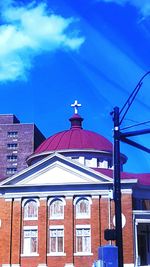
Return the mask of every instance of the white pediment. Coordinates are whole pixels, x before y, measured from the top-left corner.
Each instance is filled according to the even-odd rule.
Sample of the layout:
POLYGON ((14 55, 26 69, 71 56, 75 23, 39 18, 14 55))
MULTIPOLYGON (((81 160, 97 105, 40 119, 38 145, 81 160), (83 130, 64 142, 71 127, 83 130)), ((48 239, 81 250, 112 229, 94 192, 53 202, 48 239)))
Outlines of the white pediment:
POLYGON ((63 155, 55 155, 48 157, 45 159, 30 167, 16 175, 8 179, 3 183, 6 185, 42 185, 73 184, 82 184, 107 183, 112 181, 112 179, 94 171, 93 170, 82 165, 72 160, 66 159, 63 155))
POLYGON ((18 183, 18 184, 35 185, 33 184, 38 185, 43 184, 41 185, 48 184, 70 184, 89 183, 99 183, 99 181, 98 180, 93 178, 89 175, 87 175, 83 173, 72 168, 68 168, 65 166, 59 163, 56 163, 51 166, 48 167, 43 170, 38 172, 18 183))

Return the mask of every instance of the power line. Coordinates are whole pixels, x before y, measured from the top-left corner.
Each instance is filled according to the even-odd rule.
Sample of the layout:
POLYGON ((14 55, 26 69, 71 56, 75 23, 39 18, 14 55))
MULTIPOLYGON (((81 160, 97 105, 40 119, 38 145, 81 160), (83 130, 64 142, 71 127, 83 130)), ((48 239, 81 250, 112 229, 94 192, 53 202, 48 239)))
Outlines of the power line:
POLYGON ((144 122, 138 123, 133 125, 122 128, 121 130, 130 129, 128 128, 136 127, 141 125, 145 125, 149 123, 150 123, 150 121, 146 121, 144 122))

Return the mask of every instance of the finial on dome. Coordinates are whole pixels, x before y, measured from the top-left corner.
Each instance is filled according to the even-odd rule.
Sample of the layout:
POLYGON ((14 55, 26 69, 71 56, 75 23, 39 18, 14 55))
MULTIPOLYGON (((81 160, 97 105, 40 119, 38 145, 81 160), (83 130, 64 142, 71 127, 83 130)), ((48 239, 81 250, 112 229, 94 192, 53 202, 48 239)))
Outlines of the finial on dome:
POLYGON ((81 128, 82 130, 82 124, 83 118, 81 118, 81 117, 78 113, 78 108, 81 107, 81 103, 80 105, 76 99, 74 103, 75 104, 71 104, 72 108, 73 106, 75 110, 74 111, 74 115, 69 119, 71 123, 71 129, 76 128, 81 128))
POLYGON ((76 99, 74 103, 75 104, 71 104, 72 107, 74 107, 74 114, 78 114, 78 108, 81 107, 81 103, 80 105, 76 99))

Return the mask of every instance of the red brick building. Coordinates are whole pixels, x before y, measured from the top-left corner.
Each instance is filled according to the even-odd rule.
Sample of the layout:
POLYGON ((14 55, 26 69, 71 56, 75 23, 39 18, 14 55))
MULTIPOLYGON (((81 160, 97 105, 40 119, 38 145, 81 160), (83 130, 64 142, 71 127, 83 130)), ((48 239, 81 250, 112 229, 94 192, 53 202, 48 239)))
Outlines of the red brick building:
MULTIPOLYGON (((2 181, 0 185, 0 266, 6 267, 92 267, 93 262, 97 259, 97 253, 98 247, 108 243, 104 238, 104 230, 107 228, 114 228, 114 202, 112 198, 113 180, 112 145, 107 139, 100 135, 82 128, 82 119, 78 114, 74 114, 71 120, 71 128, 56 134, 45 140, 27 160, 29 166, 15 175, 2 181)), ((122 202, 124 266, 128 267, 139 266, 150 266, 150 240, 149 236, 150 228, 150 174, 131 174, 122 172, 122 180, 121 184, 122 202)), ((127 157, 121 154, 121 169, 127 160, 127 157)))

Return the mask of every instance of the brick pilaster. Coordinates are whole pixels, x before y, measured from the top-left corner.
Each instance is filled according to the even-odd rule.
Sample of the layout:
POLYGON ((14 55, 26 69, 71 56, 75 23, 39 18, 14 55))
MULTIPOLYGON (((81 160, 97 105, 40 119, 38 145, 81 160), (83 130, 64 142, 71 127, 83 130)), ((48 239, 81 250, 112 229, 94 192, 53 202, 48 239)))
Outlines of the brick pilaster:
POLYGON ((16 199, 13 201, 12 216, 12 234, 11 251, 11 264, 17 264, 17 266, 20 262, 21 244, 21 209, 22 211, 21 203, 21 199, 16 199))
POLYGON ((38 220, 38 244, 39 260, 39 264, 46 265, 47 263, 47 203, 46 198, 42 198, 44 199, 40 199, 39 215, 38 220))

